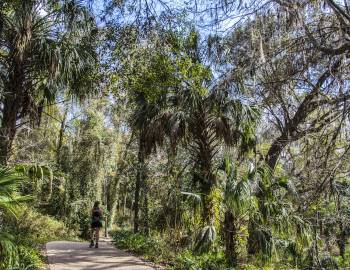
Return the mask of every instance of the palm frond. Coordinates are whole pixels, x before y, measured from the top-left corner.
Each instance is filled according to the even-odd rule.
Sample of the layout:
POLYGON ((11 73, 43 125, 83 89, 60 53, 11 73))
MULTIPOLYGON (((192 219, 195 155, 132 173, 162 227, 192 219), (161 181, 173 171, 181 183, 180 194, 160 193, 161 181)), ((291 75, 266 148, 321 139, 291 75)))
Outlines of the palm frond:
POLYGON ((14 243, 14 238, 11 234, 4 232, 0 232, 0 268, 3 269, 9 269, 6 267, 12 266, 16 262, 17 254, 17 248, 15 244, 14 243))
POLYGON ((198 194, 190 192, 183 192, 183 191, 180 193, 191 199, 197 204, 201 204, 202 202, 202 198, 200 194, 198 194))
POLYGON ((232 161, 228 156, 224 160, 224 167, 226 175, 226 186, 224 194, 224 200, 227 207, 234 215, 238 217, 240 216, 250 209, 250 207, 253 202, 251 187, 251 183, 250 183, 252 175, 248 169, 247 176, 238 179, 238 170, 234 165, 232 161))
POLYGON ((204 252, 208 251, 210 248, 215 242, 217 235, 216 231, 215 226, 205 226, 205 227, 201 229, 197 236, 195 243, 195 249, 194 247, 195 252, 201 253, 204 252))
POLYGON ((0 208, 2 211, 10 213, 15 216, 16 214, 16 208, 20 203, 29 201, 33 198, 30 196, 23 196, 18 194, 19 187, 24 182, 24 177, 20 175, 14 171, 7 169, 2 168, 0 171, 0 208))

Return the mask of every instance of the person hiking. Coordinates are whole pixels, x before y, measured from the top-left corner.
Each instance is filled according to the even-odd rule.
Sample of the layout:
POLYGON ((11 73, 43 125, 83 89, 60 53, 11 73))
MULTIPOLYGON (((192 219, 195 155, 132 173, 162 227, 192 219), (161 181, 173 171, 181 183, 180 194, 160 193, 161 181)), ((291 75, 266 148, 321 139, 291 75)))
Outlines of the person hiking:
POLYGON ((96 201, 91 211, 91 235, 90 248, 91 248, 95 245, 95 248, 98 248, 99 234, 100 229, 102 226, 102 221, 101 223, 102 217, 102 209, 98 206, 101 204, 97 201, 96 201), (95 238, 95 244, 94 242, 94 236, 95 238))

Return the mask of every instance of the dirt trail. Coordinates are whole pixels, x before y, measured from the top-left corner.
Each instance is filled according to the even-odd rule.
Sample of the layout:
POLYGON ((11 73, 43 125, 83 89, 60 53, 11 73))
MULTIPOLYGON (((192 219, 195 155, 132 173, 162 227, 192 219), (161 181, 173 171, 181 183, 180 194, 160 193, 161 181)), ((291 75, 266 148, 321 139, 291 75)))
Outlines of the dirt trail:
POLYGON ((107 239, 101 239, 99 245, 99 249, 89 248, 89 244, 86 242, 73 242, 63 241, 49 242, 46 246, 50 270, 129 270, 152 270, 157 269, 147 263, 140 260, 140 259, 115 248, 107 239))

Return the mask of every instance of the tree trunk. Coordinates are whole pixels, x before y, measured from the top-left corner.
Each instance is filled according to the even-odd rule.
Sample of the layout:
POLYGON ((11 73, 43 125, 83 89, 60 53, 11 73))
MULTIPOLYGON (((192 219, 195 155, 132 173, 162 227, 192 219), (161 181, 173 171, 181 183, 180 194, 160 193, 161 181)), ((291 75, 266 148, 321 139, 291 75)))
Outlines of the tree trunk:
POLYGON ((212 130, 210 115, 207 106, 200 106, 193 117, 197 120, 192 125, 191 129, 194 139, 195 146, 190 151, 195 151, 196 167, 194 178, 194 184, 199 183, 199 187, 202 199, 202 220, 204 224, 210 226, 215 225, 217 217, 215 211, 216 202, 211 193, 216 185, 216 178, 213 172, 213 159, 217 151, 217 147, 213 138, 213 133, 209 130, 212 130))
POLYGON ((120 178, 117 176, 111 179, 110 183, 108 183, 107 188, 107 202, 106 202, 108 213, 109 211, 109 215, 108 222, 110 228, 115 219, 116 210, 118 209, 119 199, 118 193, 119 189, 119 184, 120 178))
POLYGON ((226 211, 225 214, 224 226, 225 246, 225 255, 227 262, 231 265, 229 266, 236 267, 237 265, 237 259, 238 255, 237 250, 237 230, 234 217, 232 213, 230 211, 226 211))
POLYGON ((149 224, 149 209, 148 196, 148 192, 147 188, 148 187, 144 188, 144 220, 144 228, 143 230, 145 235, 148 236, 149 236, 150 231, 149 224))
MULTIPOLYGON (((140 197, 141 175, 140 169, 137 170, 139 170, 137 174, 136 181, 135 191, 134 198, 134 233, 138 233, 139 231, 139 201, 140 197)), ((139 165, 140 167, 140 164, 139 165)))
POLYGON ((339 224, 340 234, 338 236, 337 243, 339 250, 339 254, 344 260, 345 256, 346 247, 347 239, 347 235, 343 225, 342 222, 339 222, 339 224))
POLYGON ((288 136, 282 135, 276 139, 272 144, 269 149, 267 155, 265 159, 267 164, 271 170, 272 171, 274 170, 277 163, 278 159, 281 154, 283 150, 286 146, 288 142, 287 137, 288 136))
POLYGON ((207 225, 211 225, 213 222, 214 217, 213 216, 213 204, 209 198, 210 192, 212 188, 210 184, 211 183, 202 183, 201 185, 201 189, 203 205, 203 214, 202 218, 203 222, 207 225))
POLYGON ((26 36, 25 42, 23 42, 18 45, 18 40, 24 37, 15 35, 11 43, 16 46, 11 47, 9 58, 6 60, 10 64, 8 80, 5 84, 4 92, 5 92, 2 112, 2 116, 0 132, 0 165, 4 165, 6 166, 11 154, 12 143, 16 135, 17 127, 17 118, 20 114, 21 117, 27 115, 31 101, 29 97, 30 95, 28 87, 25 84, 25 55, 32 39, 32 33, 30 16, 24 22, 21 34, 26 36))
POLYGON ((250 255, 256 255, 260 250, 266 256, 271 256, 271 248, 272 234, 270 229, 264 230, 258 230, 255 223, 251 221, 249 221, 248 228, 249 233, 248 237, 247 246, 247 253, 250 255))
POLYGON ((141 133, 139 142, 138 163, 138 170, 136 180, 135 192, 134 197, 134 232, 137 233, 139 232, 140 222, 139 224, 140 197, 141 185, 144 183, 145 179, 144 169, 145 165, 145 148, 144 137, 142 133, 141 133))
POLYGON ((123 216, 127 215, 126 214, 126 210, 127 198, 127 194, 125 189, 125 192, 123 200, 123 216))
POLYGON ((21 60, 15 58, 13 67, 12 68, 12 73, 6 86, 2 114, 1 128, 0 153, 0 164, 6 166, 9 158, 11 154, 12 146, 13 141, 15 137, 17 129, 16 125, 19 112, 19 108, 22 108, 24 73, 21 60))
POLYGON ((66 107, 64 113, 63 118, 61 122, 60 128, 58 141, 57 145, 56 156, 57 163, 61 168, 61 150, 63 143, 63 138, 66 126, 66 120, 68 112, 68 107, 66 107))
POLYGON ((215 210, 216 203, 210 195, 216 185, 216 176, 212 172, 212 159, 214 151, 208 142, 210 138, 203 132, 200 140, 201 142, 199 146, 200 151, 198 157, 198 162, 200 170, 199 180, 203 203, 203 220, 206 225, 214 225, 216 217, 215 210))
POLYGON ((248 231, 247 248, 247 253, 250 255, 255 255, 258 251, 258 249, 256 241, 256 236, 257 232, 255 227, 253 221, 249 220, 248 225, 248 231))
MULTIPOLYGON (((20 102, 18 98, 16 98, 16 87, 18 87, 17 83, 13 83, 15 84, 9 89, 9 93, 5 95, 3 106, 3 117, 1 122, 1 126, 0 155, 0 165, 6 166, 9 158, 11 154, 12 144, 16 134, 16 126, 18 110, 19 102, 20 102)), ((10 82, 11 83, 12 79, 10 82)))
POLYGON ((147 236, 149 236, 150 229, 149 226, 149 192, 147 180, 147 172, 145 166, 142 171, 143 175, 142 184, 143 196, 144 200, 144 204, 142 208, 143 210, 143 220, 144 218, 143 227, 143 233, 147 236))

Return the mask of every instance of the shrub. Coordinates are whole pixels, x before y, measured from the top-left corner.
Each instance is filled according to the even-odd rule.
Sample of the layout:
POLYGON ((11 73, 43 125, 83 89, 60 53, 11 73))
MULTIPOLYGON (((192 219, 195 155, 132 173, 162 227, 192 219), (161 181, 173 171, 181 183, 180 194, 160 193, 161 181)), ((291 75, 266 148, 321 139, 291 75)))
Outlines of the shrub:
POLYGON ((60 239, 64 239, 71 238, 73 234, 67 229, 63 222, 58 221, 50 216, 43 215, 32 209, 28 207, 21 206, 21 209, 18 211, 17 218, 11 222, 14 226, 10 228, 13 234, 16 235, 17 240, 20 244, 31 245, 35 243, 39 245, 53 240, 60 239))
POLYGON ((127 250, 142 256, 146 259, 156 263, 160 263, 167 264, 171 263, 174 259, 174 255, 172 251, 168 247, 164 240, 158 237, 147 237, 144 235, 139 233, 135 234, 130 231, 126 230, 119 230, 111 233, 115 242, 116 246, 121 249, 127 250))
POLYGON ((16 247, 14 251, 9 258, 1 258, 2 260, 0 263, 0 270, 38 270, 43 269, 44 264, 40 252, 36 249, 31 247, 20 245, 16 247))
POLYGON ((72 235, 62 222, 60 222, 49 216, 43 215, 39 213, 35 210, 22 204, 16 212, 16 217, 8 217, 7 216, 2 228, 7 233, 0 233, 0 251, 1 251, 1 246, 7 243, 5 251, 10 251, 12 252, 0 252, 0 269, 13 270, 31 270, 42 269, 43 264, 40 250, 45 243, 52 240, 72 238, 72 235))
POLYGON ((175 264, 172 270, 226 270, 231 269, 226 265, 225 257, 223 252, 212 252, 204 253, 200 255, 196 256, 190 250, 186 250, 178 255, 176 258, 175 264))
POLYGON ((79 230, 80 232, 79 236, 84 239, 89 239, 90 225, 91 220, 90 216, 91 202, 90 202, 86 200, 78 200, 80 201, 76 201, 70 205, 69 214, 67 221, 68 226, 73 230, 79 230))
POLYGON ((4 232, 0 232, 0 270, 5 269, 9 266, 13 265, 16 261, 17 255, 17 251, 16 247, 13 242, 14 238, 11 234, 4 232))
POLYGON ((43 268, 43 264, 41 256, 38 250, 25 246, 19 246, 17 250, 18 250, 18 259, 19 257, 18 269, 34 270, 38 270, 43 268))
POLYGON ((193 255, 192 251, 186 250, 177 255, 175 253, 165 241, 161 238, 156 236, 148 237, 139 233, 135 234, 128 230, 119 230, 112 233, 115 244, 118 248, 130 251, 142 256, 146 259, 155 263, 167 265, 169 269, 178 270, 217 270, 230 269, 227 268, 223 252, 207 253, 197 256, 193 255))

